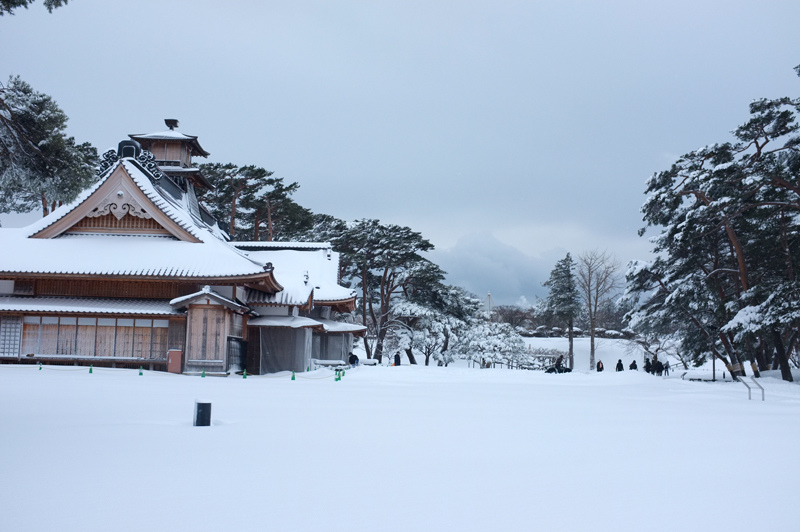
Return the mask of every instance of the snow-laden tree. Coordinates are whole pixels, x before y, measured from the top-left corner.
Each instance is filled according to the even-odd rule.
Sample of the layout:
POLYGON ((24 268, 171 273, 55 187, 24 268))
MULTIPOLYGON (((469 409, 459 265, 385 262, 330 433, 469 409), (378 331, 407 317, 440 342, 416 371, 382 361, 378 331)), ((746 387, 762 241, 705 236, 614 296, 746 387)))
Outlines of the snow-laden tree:
POLYGON ((394 299, 401 296, 408 297, 407 293, 422 281, 437 282, 443 278, 443 272, 434 264, 420 254, 433 249, 433 245, 419 234, 407 227, 381 224, 378 220, 365 219, 350 223, 341 234, 330 239, 335 249, 342 254, 343 273, 360 291, 360 310, 364 324, 369 330, 364 340, 367 357, 381 360, 384 350, 384 343, 391 328, 391 305, 394 299))
POLYGON ((574 358, 573 337, 574 321, 581 309, 580 298, 575 270, 575 264, 568 252, 565 258, 557 262, 550 274, 549 280, 542 284, 550 290, 545 301, 546 312, 558 323, 567 327, 569 340, 568 363, 570 369, 574 369, 574 358))
POLYGON ((484 315, 472 320, 459 336, 458 340, 452 348, 454 355, 460 358, 477 362, 484 366, 491 364, 518 365, 527 362, 527 353, 524 342, 519 334, 509 324, 490 320, 487 313, 483 313, 484 315))
POLYGON ((385 342, 385 350, 390 351, 404 350, 411 364, 416 364, 416 357, 415 352, 421 354, 425 357, 425 366, 429 365, 430 359, 434 354, 447 349, 448 336, 446 332, 447 322, 447 316, 441 314, 426 306, 403 299, 392 304, 391 313, 392 317, 388 326, 390 330, 385 342))
POLYGON ((11 77, 6 85, 0 84, 0 212, 28 212, 41 208, 45 216, 60 204, 71 201, 84 189, 96 180, 96 168, 99 161, 97 150, 88 143, 77 144, 74 138, 64 134, 68 118, 51 97, 38 92, 18 77, 11 77))
POLYGON ((415 360, 415 353, 423 356, 427 367, 432 359, 445 366, 451 363, 457 354, 451 348, 471 325, 477 316, 481 305, 481 301, 458 287, 437 282, 429 285, 426 290, 406 294, 407 297, 398 298, 392 306, 391 337, 398 338, 397 342, 406 352, 410 360, 415 360))
POLYGON ((692 353, 697 364, 712 356, 722 361, 733 375, 745 375, 745 362, 749 360, 753 369, 779 366, 784 379, 791 380, 790 355, 796 344, 800 320, 800 289, 796 272, 800 255, 800 144, 797 119, 800 108, 800 98, 759 99, 750 104, 750 119, 733 132, 734 141, 710 145, 684 155, 668 170, 655 174, 647 184, 648 198, 642 209, 647 226, 660 229, 654 240, 655 261, 632 264, 627 274, 629 294, 638 299, 639 307, 629 315, 633 323, 649 323, 679 332, 683 349, 692 353))

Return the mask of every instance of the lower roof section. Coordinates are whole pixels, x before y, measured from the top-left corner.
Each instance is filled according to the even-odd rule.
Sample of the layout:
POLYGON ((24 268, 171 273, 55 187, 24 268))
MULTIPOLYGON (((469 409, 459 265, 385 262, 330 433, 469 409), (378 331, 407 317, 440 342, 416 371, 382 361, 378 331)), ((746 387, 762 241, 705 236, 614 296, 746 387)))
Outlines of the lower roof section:
POLYGON ((311 318, 296 316, 265 316, 249 320, 246 325, 256 327, 294 328, 313 328, 322 330, 324 327, 322 323, 311 318))
POLYGON ((359 325, 318 318, 314 319, 306 317, 296 316, 263 316, 248 321, 248 326, 259 327, 292 328, 311 328, 328 333, 351 333, 357 336, 363 336, 366 332, 366 327, 359 325))
POLYGON ((59 297, 51 296, 45 297, 23 296, 0 296, 0 312, 64 314, 91 314, 183 316, 184 314, 173 309, 168 300, 92 298, 80 297, 59 297))
POLYGON ((335 333, 351 333, 357 336, 364 336, 367 330, 366 326, 361 325, 335 321, 327 319, 318 318, 316 321, 320 322, 325 328, 326 332, 335 333))

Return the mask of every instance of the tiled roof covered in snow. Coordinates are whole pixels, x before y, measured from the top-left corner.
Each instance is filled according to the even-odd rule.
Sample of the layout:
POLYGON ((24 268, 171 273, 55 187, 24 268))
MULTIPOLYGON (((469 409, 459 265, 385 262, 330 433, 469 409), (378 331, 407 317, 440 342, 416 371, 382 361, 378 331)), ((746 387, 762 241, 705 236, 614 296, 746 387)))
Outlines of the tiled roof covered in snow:
POLYGON ((192 147, 193 154, 205 157, 211 155, 202 148, 197 140, 197 136, 186 135, 174 130, 166 130, 164 131, 146 134, 135 134, 129 135, 130 138, 139 141, 171 140, 188 142, 192 147))
POLYGON ((134 159, 125 158, 117 162, 102 175, 99 182, 85 191, 72 203, 62 206, 46 217, 25 228, 0 230, 0 249, 4 250, 0 263, 0 274, 55 274, 115 276, 198 278, 251 278, 264 275, 268 269, 262 264, 247 257, 245 253, 229 245, 218 228, 205 223, 200 216, 191 214, 189 194, 176 197, 152 183, 157 181, 134 159), (162 214, 199 242, 186 242, 167 236, 92 234, 61 234, 53 238, 34 238, 75 211, 93 195, 120 167, 162 214))
POLYGON ((340 286, 338 280, 339 254, 331 250, 330 244, 322 243, 267 242, 261 243, 241 242, 230 243, 240 249, 248 249, 247 257, 265 265, 269 263, 273 265, 275 279, 284 287, 284 291, 271 295, 248 292, 248 304, 281 304, 300 305, 307 301, 313 290, 313 303, 322 304, 329 302, 342 302, 352 300, 357 296, 354 290, 340 286), (262 249, 257 249, 259 244, 265 244, 262 249))
POLYGON ((170 305, 174 308, 178 309, 183 308, 190 304, 204 299, 213 300, 222 305, 240 312, 248 312, 248 308, 230 299, 223 296, 212 289, 207 285, 201 290, 195 293, 176 298, 170 301, 170 305))
POLYGON ((165 301, 145 299, 120 299, 77 297, 60 297, 0 296, 0 311, 9 312, 69 313, 82 314, 117 314, 140 315, 181 315, 184 314, 175 310, 165 301))

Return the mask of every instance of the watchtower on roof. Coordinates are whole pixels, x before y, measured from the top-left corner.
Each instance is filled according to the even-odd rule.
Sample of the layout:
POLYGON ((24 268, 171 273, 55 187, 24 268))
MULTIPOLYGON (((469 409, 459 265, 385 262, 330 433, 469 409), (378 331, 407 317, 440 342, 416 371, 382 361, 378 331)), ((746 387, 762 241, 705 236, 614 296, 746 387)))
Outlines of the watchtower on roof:
POLYGON ((202 176, 198 168, 193 167, 192 156, 208 157, 210 154, 201 147, 196 136, 185 135, 177 130, 179 123, 177 119, 164 119, 168 129, 163 131, 146 134, 130 134, 130 138, 140 143, 143 149, 150 151, 154 156, 160 170, 171 177, 190 180, 195 186, 206 188, 212 188, 208 181, 202 176))

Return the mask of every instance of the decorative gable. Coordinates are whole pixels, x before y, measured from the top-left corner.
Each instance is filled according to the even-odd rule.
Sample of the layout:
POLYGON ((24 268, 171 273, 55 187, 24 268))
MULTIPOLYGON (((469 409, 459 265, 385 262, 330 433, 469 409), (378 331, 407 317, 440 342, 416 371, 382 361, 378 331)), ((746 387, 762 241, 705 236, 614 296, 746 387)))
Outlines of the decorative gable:
POLYGON ((106 197, 99 200, 98 206, 86 215, 88 217, 97 217, 111 214, 117 218, 118 220, 129 214, 135 217, 149 219, 153 217, 144 209, 130 189, 130 183, 121 182, 119 188, 115 193, 112 189, 106 197))
POLYGON ((181 227, 159 209, 136 184, 127 172, 124 165, 119 164, 99 187, 61 219, 32 235, 33 238, 53 238, 65 233, 80 233, 95 232, 117 234, 169 235, 183 241, 198 242, 201 241, 181 227))

